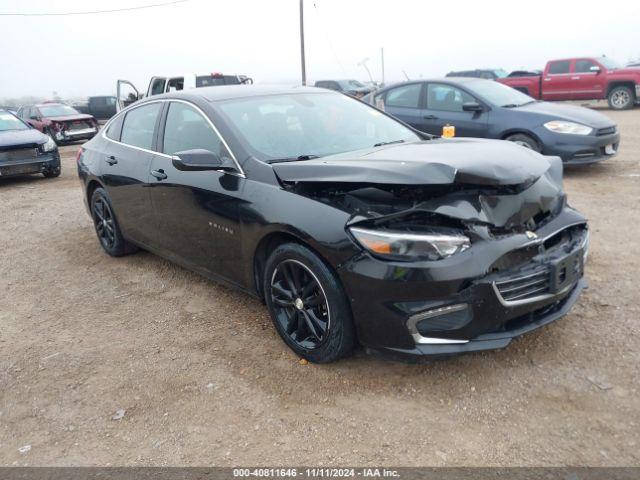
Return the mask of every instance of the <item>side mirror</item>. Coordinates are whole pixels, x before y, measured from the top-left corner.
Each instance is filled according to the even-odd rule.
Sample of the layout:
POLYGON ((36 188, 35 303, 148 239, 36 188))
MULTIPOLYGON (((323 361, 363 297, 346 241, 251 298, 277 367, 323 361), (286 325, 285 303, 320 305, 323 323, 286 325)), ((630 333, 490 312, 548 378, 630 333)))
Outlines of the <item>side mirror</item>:
POLYGON ((226 157, 222 157, 210 151, 203 149, 194 149, 175 153, 172 159, 172 163, 175 168, 182 171, 197 171, 214 170, 237 171, 236 167, 232 160, 226 157))
POLYGON ((483 108, 479 103, 475 102, 465 102, 462 106, 463 111, 470 112, 482 112, 483 108))
POLYGON ((594 66, 596 65, 592 66, 589 69, 591 72, 600 73, 601 70, 599 66, 594 66))

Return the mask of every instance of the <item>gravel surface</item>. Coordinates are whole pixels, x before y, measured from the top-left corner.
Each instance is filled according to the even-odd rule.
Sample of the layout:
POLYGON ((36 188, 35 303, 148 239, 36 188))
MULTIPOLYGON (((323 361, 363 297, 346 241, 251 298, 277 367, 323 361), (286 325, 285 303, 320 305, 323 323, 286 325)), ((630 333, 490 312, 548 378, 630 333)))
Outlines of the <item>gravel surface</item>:
POLYGON ((351 358, 326 366, 300 364, 275 333, 264 305, 247 295, 222 287, 146 252, 114 260, 101 251, 84 208, 75 169, 75 146, 63 147, 63 176, 52 181, 39 177, 0 179, 0 465, 400 465, 405 466, 636 465, 640 464, 640 296, 638 287, 640 220, 640 110, 621 112, 601 111, 618 121, 622 134, 622 150, 617 158, 588 168, 568 170, 565 176, 570 203, 590 217, 593 241, 586 270, 590 285, 568 317, 517 340, 504 350, 415 365, 397 363, 359 353, 351 358))

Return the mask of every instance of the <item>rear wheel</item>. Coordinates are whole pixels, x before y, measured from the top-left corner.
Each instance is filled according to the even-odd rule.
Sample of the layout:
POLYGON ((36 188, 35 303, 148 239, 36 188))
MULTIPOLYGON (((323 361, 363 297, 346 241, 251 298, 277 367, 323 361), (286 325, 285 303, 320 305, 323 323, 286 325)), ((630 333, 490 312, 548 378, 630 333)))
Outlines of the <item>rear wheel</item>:
POLYGON ((533 150, 537 152, 541 152, 541 148, 537 141, 529 135, 519 133, 515 134, 506 137, 506 141, 510 141, 529 149, 533 150))
POLYGON ((104 188, 97 188, 93 193, 91 199, 91 215, 93 219, 96 232, 101 245, 105 252, 114 257, 122 256, 137 251, 137 247, 126 241, 123 237, 113 211, 111 203, 104 188))
POLYGON ((263 288, 266 303, 277 331, 288 346, 301 357, 316 363, 326 363, 334 361, 350 353, 354 349, 355 335, 350 308, 344 291, 337 277, 317 255, 305 247, 294 243, 288 243, 280 246, 272 253, 266 263, 263 288))
POLYGON ((607 97, 610 108, 617 110, 622 110, 629 109, 633 107, 635 101, 635 97, 633 92, 630 87, 623 86, 619 86, 612 89, 607 97))

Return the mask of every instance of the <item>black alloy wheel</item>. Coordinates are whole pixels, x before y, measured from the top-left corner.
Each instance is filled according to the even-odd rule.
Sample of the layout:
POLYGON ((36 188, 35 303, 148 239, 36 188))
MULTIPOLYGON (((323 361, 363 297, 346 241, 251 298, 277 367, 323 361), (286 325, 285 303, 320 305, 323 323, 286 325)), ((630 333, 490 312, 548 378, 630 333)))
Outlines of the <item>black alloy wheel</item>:
POLYGON ((330 326, 331 316, 327 298, 318 280, 310 269, 297 260, 287 259, 278 264, 273 272, 271 280, 271 302, 276 313, 276 318, 282 329, 297 346, 304 349, 315 349, 325 340, 330 326))
POLYGON ((116 235, 114 218, 110 207, 104 199, 105 198, 99 198, 92 204, 92 214, 97 235, 103 247, 108 251, 112 250, 116 243, 116 235))
POLYGON ((339 278, 328 263, 304 245, 296 243, 284 243, 274 249, 267 260, 262 278, 264 298, 276 330, 287 345, 298 355, 309 361, 317 363, 326 363, 334 361, 351 353, 355 345, 355 329, 353 324, 351 307, 339 278))

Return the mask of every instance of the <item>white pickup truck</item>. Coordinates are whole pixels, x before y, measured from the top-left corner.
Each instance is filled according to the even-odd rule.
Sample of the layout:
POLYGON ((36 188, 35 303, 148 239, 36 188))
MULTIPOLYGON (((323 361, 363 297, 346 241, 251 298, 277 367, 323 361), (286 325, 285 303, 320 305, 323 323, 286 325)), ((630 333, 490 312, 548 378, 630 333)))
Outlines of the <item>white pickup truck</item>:
POLYGON ((127 80, 117 80, 117 111, 121 110, 130 104, 142 98, 169 92, 202 87, 228 85, 253 84, 253 79, 244 75, 225 75, 216 72, 206 75, 199 75, 155 76, 151 78, 146 93, 140 93, 133 83, 127 80))

